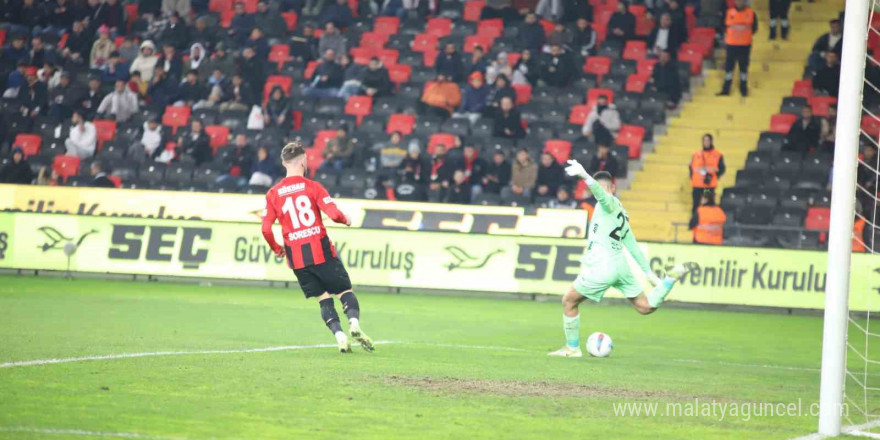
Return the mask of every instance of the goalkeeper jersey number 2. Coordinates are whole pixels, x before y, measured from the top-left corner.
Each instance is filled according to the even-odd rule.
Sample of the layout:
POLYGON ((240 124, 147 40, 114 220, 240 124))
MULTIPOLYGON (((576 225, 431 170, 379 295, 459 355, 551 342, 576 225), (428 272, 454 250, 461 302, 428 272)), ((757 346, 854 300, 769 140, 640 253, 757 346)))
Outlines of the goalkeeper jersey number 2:
POLYGON ((589 187, 598 203, 589 222, 589 231, 586 250, 581 262, 586 265, 593 266, 600 261, 624 258, 623 249, 627 249, 644 272, 649 272, 647 261, 639 248, 629 224, 629 218, 620 201, 615 197, 607 193, 598 182, 593 181, 589 187))

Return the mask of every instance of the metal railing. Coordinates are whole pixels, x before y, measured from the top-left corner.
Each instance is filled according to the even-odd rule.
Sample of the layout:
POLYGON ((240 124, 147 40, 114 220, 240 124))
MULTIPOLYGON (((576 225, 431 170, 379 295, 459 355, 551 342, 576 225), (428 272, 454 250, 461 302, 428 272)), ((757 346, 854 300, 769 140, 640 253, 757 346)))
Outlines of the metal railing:
MULTIPOLYGON (((800 227, 765 225, 726 224, 724 228, 724 245, 800 249, 825 249, 826 244, 822 238, 829 230, 811 229, 800 227)), ((683 230, 683 237, 691 236, 691 231, 688 227, 690 223, 682 222, 672 222, 674 231, 673 240, 679 243, 679 232, 683 230)))

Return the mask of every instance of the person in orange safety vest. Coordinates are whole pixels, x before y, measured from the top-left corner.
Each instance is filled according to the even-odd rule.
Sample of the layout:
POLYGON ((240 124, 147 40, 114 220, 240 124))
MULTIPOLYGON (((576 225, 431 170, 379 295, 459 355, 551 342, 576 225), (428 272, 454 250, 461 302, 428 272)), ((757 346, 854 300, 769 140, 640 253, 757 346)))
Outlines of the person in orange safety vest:
POLYGON ((694 212, 689 226, 693 232, 693 243, 719 245, 723 243, 723 230, 726 219, 726 215, 722 209, 715 204, 715 197, 714 190, 710 189, 705 189, 701 198, 701 205, 694 212))
POLYGON ((726 47, 725 78, 723 87, 719 95, 725 96, 729 95, 733 79, 733 73, 735 65, 739 64, 740 80, 740 92, 743 97, 748 96, 748 69, 753 36, 758 28, 758 19, 754 10, 748 6, 746 0, 736 0, 734 8, 728 9, 725 18, 725 41, 726 47))

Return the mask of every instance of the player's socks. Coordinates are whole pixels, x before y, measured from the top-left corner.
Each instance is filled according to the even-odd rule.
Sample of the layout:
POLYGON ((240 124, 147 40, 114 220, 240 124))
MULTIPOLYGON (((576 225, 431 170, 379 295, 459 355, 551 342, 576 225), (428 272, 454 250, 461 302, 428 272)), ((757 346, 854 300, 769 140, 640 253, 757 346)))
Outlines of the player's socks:
POLYGON ((579 349, 579 327, 580 319, 579 314, 574 317, 569 317, 563 314, 563 326, 566 339, 566 345, 571 348, 575 349, 579 349))
POLYGON ((659 285, 655 286, 648 294, 648 301, 652 308, 656 308, 660 306, 670 292, 676 282, 690 270, 688 266, 679 264, 669 271, 659 285))
POLYGON ((343 310, 345 314, 349 319, 350 323, 353 320, 359 320, 359 304, 357 298, 353 292, 348 292, 340 296, 340 300, 342 304, 343 310))
POLYGON ((351 337, 361 345, 363 349, 371 353, 374 349, 372 339, 362 331, 359 325, 359 304, 354 292, 348 292, 340 296, 340 300, 342 303, 344 312, 349 319, 350 326, 349 331, 351 337))
POLYGON ((343 331, 342 330, 338 315, 335 308, 334 301, 332 298, 327 298, 319 302, 322 318, 326 325, 334 335, 343 331))

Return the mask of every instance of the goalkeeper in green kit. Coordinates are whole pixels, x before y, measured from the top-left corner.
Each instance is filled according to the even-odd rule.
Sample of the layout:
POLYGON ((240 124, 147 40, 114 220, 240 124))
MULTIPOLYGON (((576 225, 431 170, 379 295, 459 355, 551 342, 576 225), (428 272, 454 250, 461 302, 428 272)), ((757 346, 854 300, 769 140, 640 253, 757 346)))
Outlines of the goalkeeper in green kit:
POLYGON ((562 299, 564 309, 563 324, 566 341, 565 347, 548 354, 552 356, 581 357, 582 353, 579 344, 579 304, 587 299, 597 302, 601 301, 607 289, 614 287, 622 293, 640 314, 650 314, 657 309, 671 290, 676 281, 689 272, 689 267, 681 264, 676 266, 662 279, 652 272, 631 231, 627 214, 619 200, 613 195, 616 189, 612 176, 607 172, 601 171, 592 176, 588 175, 583 166, 574 160, 569 160, 565 172, 570 176, 575 176, 584 179, 598 203, 589 222, 588 238, 585 252, 581 259, 582 270, 562 299), (625 247, 654 286, 651 290, 644 291, 629 266, 623 251, 625 247))

